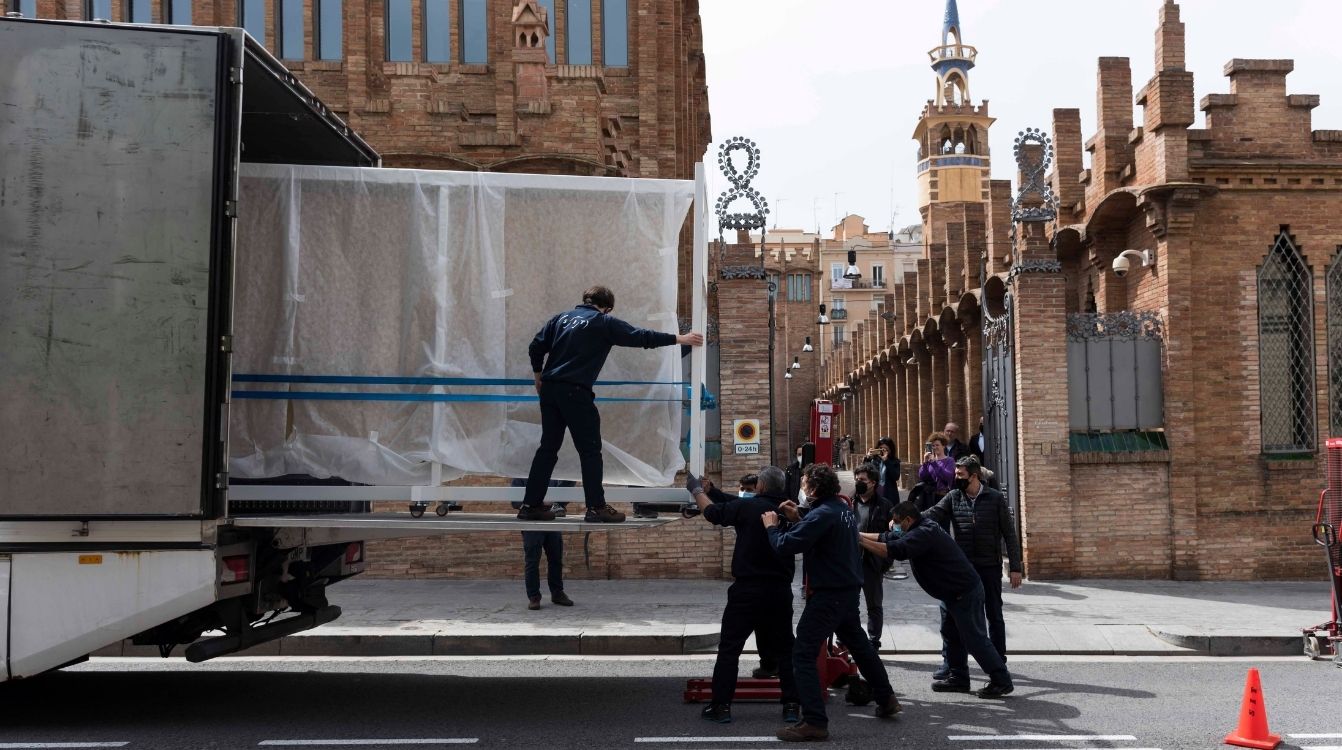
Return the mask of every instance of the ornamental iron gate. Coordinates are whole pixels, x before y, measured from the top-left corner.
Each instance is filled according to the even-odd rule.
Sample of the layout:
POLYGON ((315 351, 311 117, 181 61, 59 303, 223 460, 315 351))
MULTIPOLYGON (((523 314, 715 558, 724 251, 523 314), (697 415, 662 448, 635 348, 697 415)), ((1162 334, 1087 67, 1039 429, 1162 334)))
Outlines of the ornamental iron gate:
POLYGON ((1018 531, 1020 526, 1018 453, 1012 295, 995 277, 984 289, 982 341, 983 349, 983 389, 985 448, 984 462, 996 475, 1017 521, 1018 531), (1001 307, 996 311, 988 303, 991 282, 996 281, 1001 292, 1001 307))

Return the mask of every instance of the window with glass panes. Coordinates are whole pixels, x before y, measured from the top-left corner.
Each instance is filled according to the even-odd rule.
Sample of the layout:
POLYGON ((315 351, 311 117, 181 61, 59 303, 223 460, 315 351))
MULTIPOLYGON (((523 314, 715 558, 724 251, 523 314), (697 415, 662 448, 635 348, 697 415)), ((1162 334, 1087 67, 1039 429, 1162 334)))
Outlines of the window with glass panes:
POLYGON ((1315 449, 1315 415, 1312 275, 1287 228, 1283 227, 1258 272, 1258 313, 1261 443, 1264 454, 1311 452, 1315 449))

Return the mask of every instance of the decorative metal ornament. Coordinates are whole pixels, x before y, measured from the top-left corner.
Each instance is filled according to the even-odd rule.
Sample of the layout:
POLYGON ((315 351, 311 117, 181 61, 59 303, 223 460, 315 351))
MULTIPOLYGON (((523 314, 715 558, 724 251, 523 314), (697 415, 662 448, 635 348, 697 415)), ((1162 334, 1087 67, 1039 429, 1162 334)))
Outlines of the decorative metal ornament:
POLYGON ((1037 259, 1021 260, 1012 265, 1007 277, 1007 283, 1011 282, 1020 275, 1028 273, 1062 273, 1062 263, 1057 260, 1037 259))
POLYGON ((722 266, 719 270, 720 278, 724 280, 761 279, 766 279, 766 273, 764 268, 760 266, 722 266))
POLYGON ((1012 222, 1038 222, 1055 220, 1057 213, 1058 201, 1047 181, 1047 172, 1052 162, 1054 153, 1050 138, 1037 128, 1027 128, 1019 134, 1014 143, 1013 151, 1023 182, 1019 193, 1012 205, 1012 222), (1032 159, 1027 147, 1031 145, 1041 146, 1039 159, 1032 159), (1024 205, 1027 201, 1033 205, 1024 205))
POLYGON ((715 213, 718 219, 720 240, 725 230, 764 230, 769 209, 767 200, 749 184, 759 172, 761 159, 760 149, 752 140, 736 135, 720 145, 718 159, 719 169, 732 186, 719 195, 715 204, 715 213), (754 210, 747 212, 728 212, 729 206, 738 199, 746 199, 754 210), (746 153, 747 161, 743 170, 738 170, 731 157, 732 153, 738 151, 746 153))
POLYGON ((1159 312, 1141 312, 1123 311, 1109 314, 1081 313, 1069 315, 1067 321, 1067 337, 1071 340, 1081 340, 1102 339, 1131 341, 1138 340, 1161 340, 1163 336, 1163 320, 1159 312))

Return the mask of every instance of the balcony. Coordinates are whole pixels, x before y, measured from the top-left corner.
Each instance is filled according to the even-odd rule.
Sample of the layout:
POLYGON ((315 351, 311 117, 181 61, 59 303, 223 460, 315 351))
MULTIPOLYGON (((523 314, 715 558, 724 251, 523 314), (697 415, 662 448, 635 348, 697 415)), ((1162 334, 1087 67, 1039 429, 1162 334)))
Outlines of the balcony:
POLYGON ((871 281, 864 279, 842 279, 832 280, 830 289, 834 291, 861 290, 886 289, 886 279, 871 281))
POLYGON ((833 321, 846 321, 848 318, 848 310, 844 308, 839 308, 835 309, 832 309, 827 316, 833 321))
POLYGON ((931 62, 936 63, 945 60, 965 60, 971 63, 975 61, 977 53, 976 48, 968 45, 958 44, 951 44, 938 47, 931 50, 929 54, 931 62))

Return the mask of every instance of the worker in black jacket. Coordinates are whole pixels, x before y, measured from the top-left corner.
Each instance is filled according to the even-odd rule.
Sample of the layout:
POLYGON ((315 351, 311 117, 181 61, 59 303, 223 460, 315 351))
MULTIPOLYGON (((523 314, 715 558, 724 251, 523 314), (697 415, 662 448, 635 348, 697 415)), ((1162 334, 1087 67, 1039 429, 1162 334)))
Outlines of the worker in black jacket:
POLYGON ((623 522, 626 516, 606 504, 603 488, 602 446, 599 413, 595 404, 594 385, 613 346, 652 348, 674 345, 699 346, 704 342, 701 333, 675 334, 640 329, 610 315, 614 305, 614 293, 604 286, 594 286, 584 292, 582 304, 549 320, 530 344, 529 354, 540 403, 542 437, 529 472, 523 503, 518 513, 519 520, 552 521, 556 515, 542 504, 567 428, 580 458, 586 506, 585 522, 623 522))
POLYGON ((909 561, 915 579, 926 593, 941 602, 943 639, 950 643, 951 677, 933 682, 932 689, 937 692, 970 692, 967 657, 970 653, 990 679, 989 683, 977 692, 979 698, 996 698, 1011 693, 1014 689, 1011 676, 1003 660, 989 639, 984 615, 982 582, 959 545, 937 525, 921 515, 914 504, 906 501, 895 507, 894 516, 898 528, 884 534, 861 534, 861 547, 878 555, 909 561))
POLYGON ((1011 589, 1019 588, 1022 582, 1022 556, 1014 518, 1007 500, 1004 495, 983 483, 981 466, 974 456, 967 456, 957 461, 955 486, 936 504, 921 514, 944 527, 950 522, 953 536, 978 574, 983 584, 986 614, 991 640, 1005 662, 1006 648, 1002 596, 1002 547, 1006 546, 1011 589))
POLYGON ((784 722, 800 722, 800 707, 791 662, 794 639, 792 631, 792 582, 795 572, 794 557, 779 555, 770 544, 768 533, 759 520, 765 512, 776 512, 784 500, 784 471, 768 465, 758 473, 753 497, 730 496, 690 475, 686 483, 704 519, 716 525, 735 528, 736 538, 732 558, 733 583, 728 591, 727 603, 723 613, 717 659, 714 667, 711 703, 701 712, 704 719, 720 723, 731 723, 731 705, 736 688, 740 655, 750 634, 755 633, 759 653, 778 666, 784 722))
MULTIPOLYGON (((872 464, 863 464, 854 471, 855 484, 854 509, 858 516, 859 528, 861 532, 878 533, 889 530, 893 515, 894 504, 877 493, 878 471, 872 464)), ((874 648, 879 652, 883 627, 883 575, 894 564, 892 559, 878 557, 864 550, 861 553, 863 578, 862 587, 867 613, 867 634, 874 648)))
POLYGON ((809 596, 798 624, 792 660, 802 707, 802 723, 780 729, 776 736, 785 741, 827 740, 828 720, 824 703, 824 690, 817 669, 817 657, 829 636, 836 634, 848 648, 861 673, 871 687, 876 701, 876 717, 888 718, 901 711, 883 664, 861 628, 858 607, 862 578, 856 515, 840 495, 839 476, 826 464, 811 464, 802 472, 801 489, 810 500, 811 508, 803 518, 793 503, 783 503, 779 509, 795 524, 789 529, 782 528, 777 512, 766 512, 762 517, 772 548, 785 557, 803 553, 803 564, 809 596))

